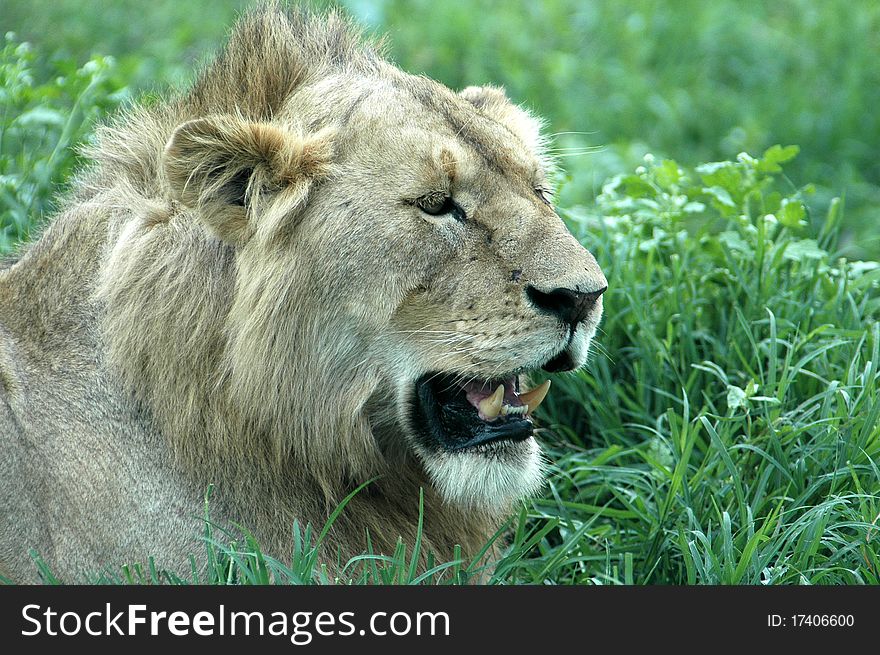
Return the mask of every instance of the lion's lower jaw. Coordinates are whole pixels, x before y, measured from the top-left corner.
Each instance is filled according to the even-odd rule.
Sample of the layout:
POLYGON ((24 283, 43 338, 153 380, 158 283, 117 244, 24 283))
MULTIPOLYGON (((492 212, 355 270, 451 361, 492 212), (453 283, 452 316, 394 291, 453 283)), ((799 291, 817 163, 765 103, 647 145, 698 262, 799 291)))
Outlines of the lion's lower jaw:
POLYGON ((445 501, 469 510, 479 510, 499 516, 508 513, 516 503, 537 494, 543 486, 545 478, 545 463, 534 437, 514 444, 505 444, 502 450, 493 447, 471 452, 443 452, 423 453, 421 458, 433 484, 445 501))

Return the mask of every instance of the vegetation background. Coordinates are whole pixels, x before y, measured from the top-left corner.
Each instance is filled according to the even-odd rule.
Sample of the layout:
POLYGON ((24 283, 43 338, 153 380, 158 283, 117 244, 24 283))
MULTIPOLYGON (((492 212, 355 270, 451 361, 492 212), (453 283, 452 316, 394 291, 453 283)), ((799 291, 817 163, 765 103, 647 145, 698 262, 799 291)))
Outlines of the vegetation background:
MULTIPOLYGON (((501 582, 578 583, 876 583, 880 578, 876 531, 880 502, 880 404, 878 400, 880 197, 880 4, 872 0, 682 1, 549 0, 542 2, 391 0, 348 0, 340 3, 372 32, 388 34, 391 57, 404 69, 436 78, 454 88, 492 82, 547 119, 562 169, 557 202, 570 227, 599 258, 611 282, 599 351, 586 372, 558 377, 545 420, 544 440, 555 466, 547 493, 514 517, 514 540, 493 580, 501 582)), ((0 68, 0 253, 27 239, 79 163, 73 147, 89 137, 93 123, 133 98, 151 98, 187 83, 247 3, 237 0, 175 1, 0 0, 0 34, 6 33, 0 68)), ((207 545, 216 580, 259 581, 266 571, 231 546, 212 538, 207 545)), ((377 564, 351 563, 354 580, 412 581, 403 551, 377 564)), ((304 560, 272 568, 275 579, 302 581, 321 576, 304 560)), ((473 572, 456 563, 418 581, 460 581, 473 572)), ((122 563, 124 580, 160 575, 153 562, 146 569, 122 563)))

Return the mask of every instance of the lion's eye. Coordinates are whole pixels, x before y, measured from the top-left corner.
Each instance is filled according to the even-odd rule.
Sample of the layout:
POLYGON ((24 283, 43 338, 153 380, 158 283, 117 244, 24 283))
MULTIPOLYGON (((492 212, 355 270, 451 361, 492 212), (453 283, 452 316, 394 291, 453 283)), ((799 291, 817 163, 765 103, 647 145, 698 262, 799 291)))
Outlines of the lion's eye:
POLYGON ((552 205, 553 195, 552 190, 546 187, 537 187, 534 189, 536 194, 544 203, 548 205, 552 205))
POLYGON ((434 216, 439 216, 447 214, 451 214, 456 220, 463 221, 467 218, 464 209, 457 203, 453 200, 451 196, 438 194, 432 194, 418 199, 415 204, 425 213, 434 216))

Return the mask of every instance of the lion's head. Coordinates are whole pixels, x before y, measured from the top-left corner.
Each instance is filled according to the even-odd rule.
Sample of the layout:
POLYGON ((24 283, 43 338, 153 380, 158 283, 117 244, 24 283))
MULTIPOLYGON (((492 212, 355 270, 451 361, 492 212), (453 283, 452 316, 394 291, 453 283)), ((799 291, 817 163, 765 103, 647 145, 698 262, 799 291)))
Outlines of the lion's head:
POLYGON ((493 87, 470 87, 459 93, 431 80, 403 73, 362 42, 345 21, 333 16, 316 30, 314 19, 269 12, 250 18, 236 30, 226 51, 190 93, 168 107, 142 111, 140 120, 108 128, 96 153, 105 174, 127 182, 144 196, 141 210, 118 218, 98 294, 107 307, 105 328, 112 355, 127 379, 146 400, 178 450, 199 457, 212 450, 229 459, 254 456, 244 449, 267 443, 279 463, 295 457, 326 486, 339 479, 364 479, 376 473, 411 475, 407 467, 421 468, 447 501, 495 511, 539 487, 542 467, 531 416, 548 385, 525 390, 531 372, 573 370, 584 363, 601 314, 606 281, 594 257, 575 240, 553 209, 549 163, 538 121, 493 87), (133 140, 149 155, 131 158, 133 140))

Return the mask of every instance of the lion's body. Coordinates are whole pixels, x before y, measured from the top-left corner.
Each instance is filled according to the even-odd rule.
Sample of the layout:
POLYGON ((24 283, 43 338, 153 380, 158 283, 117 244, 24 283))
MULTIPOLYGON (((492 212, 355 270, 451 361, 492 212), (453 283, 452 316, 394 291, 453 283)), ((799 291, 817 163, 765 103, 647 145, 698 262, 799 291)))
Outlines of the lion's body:
MULTIPOLYGON (((283 471, 261 466, 259 446, 233 454, 255 462, 225 462, 174 453, 148 411, 122 387, 107 366, 107 346, 98 327, 98 310, 93 299, 97 265, 107 241, 94 238, 107 229, 107 218, 88 211, 85 215, 72 211, 61 215, 17 264, 0 273, 0 430, 4 455, 0 460, 0 504, 5 518, 0 527, 0 573, 18 581, 36 580, 36 570, 27 551, 33 548, 65 579, 81 580, 105 567, 145 561, 151 554, 163 568, 187 572, 190 554, 200 557, 207 485, 215 485, 209 508, 212 523, 227 528, 234 519, 256 534, 264 551, 282 556, 290 551, 293 519, 321 526, 336 504, 363 479, 355 478, 338 488, 338 495, 326 496, 321 484, 293 466, 283 471)), ((342 547, 343 561, 366 548, 363 530, 369 528, 375 549, 390 553, 398 536, 413 542, 418 522, 419 481, 395 477, 384 486, 392 492, 353 500, 338 521, 327 548, 329 561, 336 546, 342 547)), ((440 502, 428 487, 426 514, 437 536, 425 536, 425 546, 450 557, 456 542, 477 550, 495 525, 483 514, 463 513, 440 502)), ((176 348, 172 357, 187 357, 176 348)))
MULTIPOLYGON (((27 551, 32 547, 66 574, 78 571, 95 573, 100 563, 141 561, 139 553, 185 553, 198 529, 193 511, 198 505, 198 492, 177 474, 159 437, 128 397, 107 374, 90 284, 102 242, 96 239, 91 219, 73 212, 60 217, 18 264, 0 274, 0 314, 2 321, 0 365, 0 430, 5 455, 0 462, 0 503, 5 519, 0 526, 0 562, 14 581, 34 579, 36 572, 27 551), (136 531, 137 551, 132 538, 118 538, 136 531), (77 248, 63 247, 65 240, 83 245, 77 248)), ((184 564, 180 557, 168 566, 184 564)))
POLYGON ((565 347, 580 364, 601 311, 585 314, 566 327, 521 305, 519 279, 578 289, 604 282, 596 264, 531 192, 540 171, 538 138, 528 117, 492 88, 455 94, 433 82, 404 74, 383 60, 338 16, 321 19, 269 9, 243 20, 226 50, 188 94, 152 109, 134 109, 100 132, 91 168, 78 179, 64 209, 34 243, 0 271, 0 571, 18 581, 36 578, 27 550, 33 548, 65 577, 156 557, 160 566, 186 571, 191 553, 198 556, 206 489, 212 484, 211 519, 221 526, 236 521, 251 530, 266 552, 285 558, 294 520, 319 526, 345 496, 370 478, 380 478, 354 498, 336 522, 323 552, 329 563, 364 551, 367 531, 375 551, 390 552, 399 536, 412 541, 419 522, 419 488, 425 495, 423 551, 450 558, 457 543, 473 555, 495 531, 514 502, 540 485, 540 464, 534 439, 454 455, 409 436, 406 385, 431 370, 481 373, 487 378, 507 360, 532 370, 565 347), (478 234, 419 212, 423 177, 456 186, 472 179, 486 186, 463 191, 463 203, 483 203, 478 234), (541 246, 524 252, 503 234, 511 227, 490 219, 519 215, 517 229, 541 246), (427 134, 443 137, 414 155, 427 134), (482 343, 456 349, 454 338, 482 343), (479 283, 462 290, 459 275, 479 283), (504 190, 504 212, 493 194, 504 190), (489 247, 492 255, 465 253, 489 247))
MULTIPOLYGON (((94 264, 106 243, 93 238, 106 228, 106 218, 82 217, 72 212, 61 215, 17 265, 0 273, 0 373, 0 427, 4 457, 0 459, 0 506, 5 516, 0 528, 0 573, 21 581, 36 579, 36 570, 27 551, 33 548, 66 579, 83 579, 83 575, 156 556, 160 565, 174 571, 188 571, 190 552, 199 558, 207 484, 215 485, 210 504, 211 521, 226 528, 233 519, 254 531, 266 553, 289 553, 293 519, 320 525, 357 480, 339 488, 339 496, 325 498, 321 485, 293 467, 287 471, 261 470, 258 450, 252 454, 256 464, 202 462, 174 455, 150 414, 107 372, 106 346, 99 330, 94 286, 85 281, 98 275, 94 264), (81 277, 68 274, 73 270, 86 274, 81 277)), ((330 546, 345 546, 343 559, 366 548, 362 530, 369 527, 376 548, 390 553, 399 534, 412 542, 418 521, 418 485, 397 479, 400 488, 387 499, 377 495, 365 502, 357 496, 340 518, 330 546)), ((439 534, 449 533, 450 540, 426 539, 426 545, 449 556, 455 542, 477 549, 491 526, 483 515, 467 516, 447 506, 435 514, 436 497, 428 490, 427 515, 439 534)))

